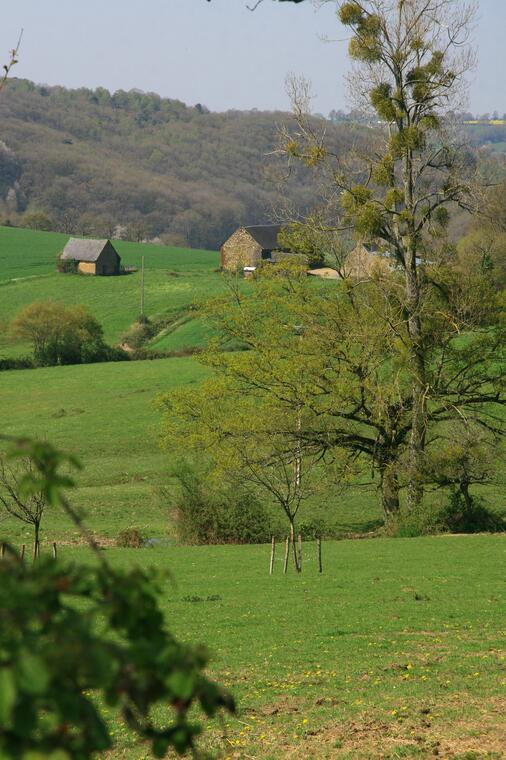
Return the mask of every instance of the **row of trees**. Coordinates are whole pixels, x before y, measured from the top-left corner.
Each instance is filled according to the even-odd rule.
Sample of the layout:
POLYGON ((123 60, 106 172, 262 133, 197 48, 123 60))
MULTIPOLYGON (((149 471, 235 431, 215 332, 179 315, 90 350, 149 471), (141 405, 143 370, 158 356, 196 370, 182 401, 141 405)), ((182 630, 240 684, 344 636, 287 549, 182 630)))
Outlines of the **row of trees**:
POLYGON ((316 287, 296 264, 267 270, 249 296, 237 290, 209 310, 223 336, 250 350, 235 354, 224 353, 218 345, 204 358, 216 372, 200 391, 183 390, 166 397, 166 445, 178 447, 182 439, 208 454, 217 468, 267 490, 284 510, 293 525, 310 473, 342 482, 366 466, 374 472, 386 518, 398 515, 404 493, 407 512, 423 511, 427 485, 456 488, 468 505, 470 484, 490 477, 490 452, 505 431, 502 413, 506 372, 504 302, 494 268, 473 265, 461 249, 459 257, 446 232, 453 208, 478 211, 481 203, 474 157, 448 128, 445 113, 456 108, 472 58, 467 42, 473 10, 469 4, 435 0, 428 11, 426 0, 412 0, 393 4, 384 0, 352 0, 339 5, 340 21, 351 31, 350 54, 354 62, 354 91, 365 95, 360 107, 371 109, 387 127, 344 157, 334 152, 321 131, 307 117, 307 89, 294 86, 295 129, 284 131, 284 155, 290 164, 302 163, 316 172, 325 198, 306 221, 304 237, 298 224, 297 239, 330 240, 326 248, 339 256, 339 237, 348 233, 376 243, 390 264, 390 270, 370 279, 316 287))

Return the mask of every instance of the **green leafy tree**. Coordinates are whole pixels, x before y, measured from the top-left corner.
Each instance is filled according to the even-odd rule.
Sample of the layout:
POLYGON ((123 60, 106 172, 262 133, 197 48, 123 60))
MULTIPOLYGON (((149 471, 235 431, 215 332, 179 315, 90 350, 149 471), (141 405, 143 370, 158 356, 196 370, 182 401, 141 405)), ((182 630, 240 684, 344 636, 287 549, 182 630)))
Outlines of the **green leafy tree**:
POLYGON ((429 5, 423 0, 406 0, 397 4, 385 0, 353 0, 339 4, 339 20, 351 33, 349 52, 354 64, 353 89, 364 96, 360 105, 374 114, 380 125, 379 131, 371 137, 370 151, 354 151, 344 158, 327 149, 324 136, 309 126, 300 107, 295 112, 299 130, 286 142, 286 153, 331 176, 332 198, 338 197, 342 214, 335 226, 349 227, 361 238, 378 242, 402 274, 404 287, 398 289, 398 299, 405 324, 402 341, 411 383, 411 415, 409 449, 408 497, 411 506, 420 503, 424 492, 421 477, 427 439, 429 408, 432 393, 429 362, 434 339, 429 305, 436 303, 426 273, 426 263, 446 263, 451 250, 443 243, 450 208, 456 204, 466 208, 474 208, 471 181, 474 169, 473 157, 454 142, 445 117, 465 88, 465 75, 474 60, 468 42, 473 13, 472 3, 437 0, 429 5))
POLYGON ((15 338, 28 341, 32 344, 33 354, 35 363, 40 366, 50 366, 60 364, 73 364, 91 360, 104 348, 102 327, 84 306, 65 307, 62 303, 46 302, 34 302, 25 307, 15 318, 10 327, 11 335, 15 338))

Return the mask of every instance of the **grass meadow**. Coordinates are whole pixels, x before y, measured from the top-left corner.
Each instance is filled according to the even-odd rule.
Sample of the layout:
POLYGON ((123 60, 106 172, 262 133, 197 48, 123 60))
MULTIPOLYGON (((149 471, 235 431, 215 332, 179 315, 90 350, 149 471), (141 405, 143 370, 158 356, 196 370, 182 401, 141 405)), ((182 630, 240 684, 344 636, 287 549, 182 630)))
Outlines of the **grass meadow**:
MULTIPOLYGON (((154 566, 167 575, 162 583, 162 604, 170 627, 182 640, 207 643, 211 654, 210 674, 232 690, 238 701, 238 716, 226 719, 224 729, 215 721, 208 721, 204 744, 223 758, 301 759, 305 758, 354 760, 439 757, 456 760, 504 757, 506 693, 505 608, 505 582, 506 542, 504 537, 484 535, 327 542, 323 544, 324 574, 317 573, 315 545, 304 543, 303 574, 298 578, 292 569, 284 577, 280 551, 272 578, 268 575, 269 547, 176 547, 130 550, 107 549, 104 556, 116 565, 154 566)), ((147 749, 138 745, 111 710, 109 715, 118 744, 110 758, 148 758, 147 749)), ((85 549, 62 551, 83 558, 85 549)))

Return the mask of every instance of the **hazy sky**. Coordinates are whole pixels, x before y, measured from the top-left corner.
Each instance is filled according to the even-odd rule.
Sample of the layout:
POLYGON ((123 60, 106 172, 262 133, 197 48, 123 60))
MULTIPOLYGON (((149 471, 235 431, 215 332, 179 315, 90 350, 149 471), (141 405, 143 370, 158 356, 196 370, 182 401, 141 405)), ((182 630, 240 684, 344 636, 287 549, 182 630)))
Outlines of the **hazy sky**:
MULTIPOLYGON (((288 73, 304 74, 312 83, 314 93, 313 110, 327 114, 329 110, 348 107, 343 76, 347 68, 346 41, 336 19, 334 3, 329 3, 317 10, 309 2, 296 5, 266 1, 253 13, 246 9, 246 0, 117 0, 14 0, 3 3, 0 33, 0 48, 5 54, 13 46, 20 29, 25 28, 17 75, 42 83, 93 87, 101 85, 111 90, 138 88, 181 100, 190 104, 203 103, 213 110, 289 108, 284 82, 288 73)), ((480 10, 475 36, 479 64, 472 76, 470 107, 475 112, 506 111, 505 67, 506 0, 479 0, 480 10)))

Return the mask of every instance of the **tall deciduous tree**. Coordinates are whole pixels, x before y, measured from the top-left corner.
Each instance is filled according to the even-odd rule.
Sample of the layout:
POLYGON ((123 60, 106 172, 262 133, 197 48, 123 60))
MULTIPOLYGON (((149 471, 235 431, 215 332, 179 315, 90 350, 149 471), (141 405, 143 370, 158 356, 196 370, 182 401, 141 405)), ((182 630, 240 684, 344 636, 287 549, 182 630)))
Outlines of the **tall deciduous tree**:
POLYGON ((465 88, 465 75, 473 63, 473 55, 468 43, 475 4, 453 0, 352 0, 338 4, 340 22, 352 32, 348 50, 355 66, 350 82, 361 104, 375 112, 380 132, 368 156, 356 154, 347 162, 328 153, 323 142, 303 122, 303 115, 298 112, 299 132, 286 146, 288 154, 301 158, 309 165, 319 165, 335 159, 332 174, 333 189, 339 193, 345 221, 360 237, 377 240, 404 274, 404 289, 400 296, 407 335, 405 346, 409 360, 412 402, 410 440, 409 502, 413 506, 421 501, 423 491, 420 480, 427 438, 428 406, 432 391, 427 369, 427 323, 424 319, 425 288, 424 261, 433 263, 436 256, 433 241, 447 223, 449 208, 453 203, 468 208, 472 205, 470 177, 474 165, 468 153, 457 146, 448 129, 445 117, 465 88))

